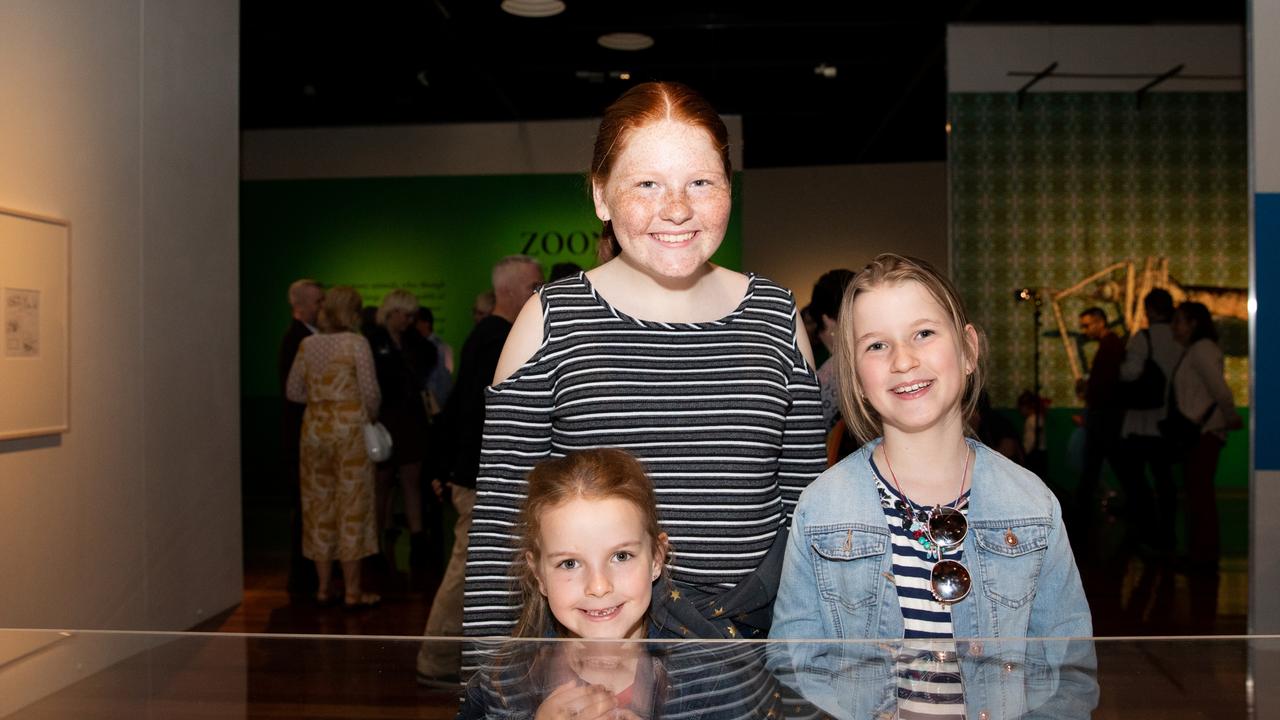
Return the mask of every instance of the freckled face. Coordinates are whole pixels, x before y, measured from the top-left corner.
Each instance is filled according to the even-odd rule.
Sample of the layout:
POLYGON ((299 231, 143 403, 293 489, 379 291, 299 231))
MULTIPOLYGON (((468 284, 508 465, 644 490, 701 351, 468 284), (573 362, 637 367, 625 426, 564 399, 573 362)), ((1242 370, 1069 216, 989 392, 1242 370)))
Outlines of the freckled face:
POLYGON ((661 571, 661 559, 655 556, 653 539, 646 532, 641 514, 632 503, 617 498, 599 499, 576 498, 543 512, 541 519, 540 556, 534 568, 540 587, 554 616, 574 637, 604 639, 642 638, 645 633, 645 614, 649 605, 652 584, 661 571))
POLYGON ((687 279, 702 269, 723 240, 730 213, 730 189, 721 158, 708 131, 683 122, 665 120, 640 127, 624 137, 626 146, 618 157, 605 184, 592 186, 597 216, 611 223, 626 262, 656 279, 687 279))
POLYGON ((894 285, 884 285, 859 294, 852 308, 856 374, 863 394, 882 418, 885 426, 904 432, 915 432, 928 429, 958 413, 971 363, 963 355, 961 343, 977 341, 970 326, 958 337, 948 313, 934 300, 925 287, 913 280, 894 285))

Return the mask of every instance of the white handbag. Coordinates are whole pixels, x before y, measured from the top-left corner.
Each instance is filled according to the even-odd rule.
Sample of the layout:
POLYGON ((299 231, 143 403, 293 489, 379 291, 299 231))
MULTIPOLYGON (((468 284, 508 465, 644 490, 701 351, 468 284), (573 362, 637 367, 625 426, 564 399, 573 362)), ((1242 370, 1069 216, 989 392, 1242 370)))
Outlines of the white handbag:
POLYGON ((369 458, 376 463, 384 462, 390 458, 392 453, 392 438, 385 426, 379 422, 364 424, 363 431, 365 445, 369 458))

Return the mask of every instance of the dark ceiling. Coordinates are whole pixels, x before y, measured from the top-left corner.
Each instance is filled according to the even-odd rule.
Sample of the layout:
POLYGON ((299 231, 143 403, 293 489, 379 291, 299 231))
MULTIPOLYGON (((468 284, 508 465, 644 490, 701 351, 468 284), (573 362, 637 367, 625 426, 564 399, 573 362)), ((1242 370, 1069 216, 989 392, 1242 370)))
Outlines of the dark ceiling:
POLYGON ((681 80, 704 92, 720 112, 743 116, 745 166, 764 167, 943 160, 945 156, 945 32, 947 23, 1175 24, 1244 22, 1245 3, 1126 0, 1038 3, 995 0, 956 2, 699 2, 566 0, 567 11, 549 19, 516 18, 500 10, 498 0, 423 0, 377 3, 312 4, 243 0, 241 108, 243 129, 526 120, 593 117, 632 83, 650 79, 681 80), (656 39, 653 48, 636 52, 607 51, 596 43, 597 36, 617 31, 643 32, 656 39), (825 78, 814 71, 821 64, 837 68, 836 78, 825 78))

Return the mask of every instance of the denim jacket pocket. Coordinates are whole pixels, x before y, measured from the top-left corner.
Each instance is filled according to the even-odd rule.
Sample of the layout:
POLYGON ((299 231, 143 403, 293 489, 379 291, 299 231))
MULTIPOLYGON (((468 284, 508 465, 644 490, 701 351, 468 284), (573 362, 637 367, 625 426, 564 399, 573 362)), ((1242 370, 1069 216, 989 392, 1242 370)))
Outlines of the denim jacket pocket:
POLYGON ((875 602, 878 577, 889 540, 887 532, 856 524, 844 524, 817 526, 806 529, 806 540, 814 554, 813 563, 820 594, 824 600, 837 602, 848 610, 858 610, 875 602))
POLYGON ((1011 608, 1020 608, 1034 598, 1040 569, 1045 557, 1051 527, 1046 523, 1035 523, 971 528, 970 534, 976 542, 978 561, 981 565, 983 590, 989 599, 1011 608))

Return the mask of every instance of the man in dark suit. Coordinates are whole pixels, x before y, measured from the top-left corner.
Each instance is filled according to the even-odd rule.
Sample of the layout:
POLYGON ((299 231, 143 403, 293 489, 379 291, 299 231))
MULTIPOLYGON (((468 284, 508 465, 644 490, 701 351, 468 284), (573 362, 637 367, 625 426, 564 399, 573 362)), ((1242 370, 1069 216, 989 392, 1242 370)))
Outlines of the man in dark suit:
POLYGON ((299 452, 300 434, 305 404, 295 403, 284 397, 287 379, 302 340, 317 331, 316 324, 325 293, 318 281, 303 278, 294 282, 289 287, 288 298, 292 311, 292 320, 282 342, 278 357, 278 373, 282 403, 282 450, 287 488, 291 502, 291 519, 292 547, 287 590, 292 595, 310 595, 317 589, 317 579, 314 564, 303 557, 301 550, 302 516, 300 503, 299 452))
MULTIPOLYGON (((536 259, 522 255, 513 255, 499 261, 493 268, 492 278, 496 301, 491 313, 480 319, 467 338, 462 348, 457 378, 443 415, 450 431, 449 449, 452 455, 447 479, 451 500, 459 516, 455 524, 453 549, 444 576, 433 600, 424 634, 430 637, 461 637, 466 562, 481 450, 485 412, 485 389, 492 383, 505 341, 521 308, 543 282, 542 268, 536 259)), ((458 642, 428 641, 421 647, 417 660, 418 682, 428 686, 458 689, 460 681, 461 646, 458 642)), ((435 479, 433 485, 438 495, 444 493, 440 483, 435 479)))
POLYGON ((1121 367, 1125 357, 1125 345, 1121 338, 1111 331, 1104 310, 1091 306, 1079 315, 1081 334, 1087 339, 1098 343, 1087 377, 1077 381, 1076 393, 1085 401, 1084 429, 1085 433, 1084 462, 1076 499, 1076 525, 1088 526, 1097 514, 1098 505, 1096 495, 1104 463, 1113 453, 1119 438, 1125 412, 1118 393, 1121 367))

